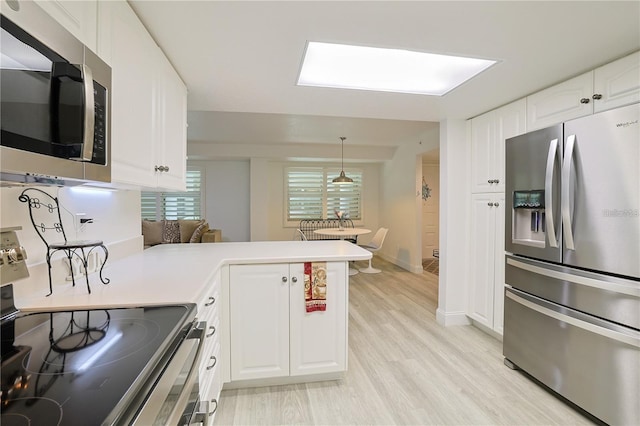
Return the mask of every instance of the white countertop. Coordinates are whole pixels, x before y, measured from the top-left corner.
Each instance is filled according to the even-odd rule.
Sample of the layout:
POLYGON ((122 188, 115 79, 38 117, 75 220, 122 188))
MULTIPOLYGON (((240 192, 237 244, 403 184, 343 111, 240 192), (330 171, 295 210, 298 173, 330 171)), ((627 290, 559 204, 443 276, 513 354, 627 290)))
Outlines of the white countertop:
MULTIPOLYGON (((104 269, 103 276, 111 280, 109 284, 103 286, 96 273, 89 275, 92 293, 88 294, 84 277, 76 280, 76 286, 72 288, 71 284, 55 285, 52 296, 44 297, 48 292, 48 283, 42 283, 42 290, 26 296, 19 296, 16 291, 16 305, 21 311, 44 310, 59 310, 89 307, 121 307, 147 305, 197 302, 206 284, 210 282, 221 267, 228 264, 291 263, 310 261, 335 261, 368 260, 373 254, 351 243, 340 240, 326 241, 279 241, 232 243, 177 244, 158 245, 115 262, 108 261, 104 269)), ((21 284, 16 282, 14 288, 21 284)))

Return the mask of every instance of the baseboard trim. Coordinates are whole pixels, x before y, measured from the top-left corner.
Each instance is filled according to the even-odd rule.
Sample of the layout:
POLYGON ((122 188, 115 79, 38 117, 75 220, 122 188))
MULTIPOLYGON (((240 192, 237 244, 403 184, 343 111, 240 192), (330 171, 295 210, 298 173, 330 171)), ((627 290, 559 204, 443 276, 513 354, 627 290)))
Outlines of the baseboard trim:
MULTIPOLYGON (((397 266, 410 272, 419 274, 424 272, 422 265, 412 265, 402 261, 394 257, 389 256, 378 251, 375 255, 380 257, 385 260, 397 266)), ((371 261, 375 264, 375 259, 371 261)))
POLYGON ((439 308, 436 311, 436 319, 439 324, 447 327, 450 326, 471 325, 471 322, 464 312, 446 312, 439 308))

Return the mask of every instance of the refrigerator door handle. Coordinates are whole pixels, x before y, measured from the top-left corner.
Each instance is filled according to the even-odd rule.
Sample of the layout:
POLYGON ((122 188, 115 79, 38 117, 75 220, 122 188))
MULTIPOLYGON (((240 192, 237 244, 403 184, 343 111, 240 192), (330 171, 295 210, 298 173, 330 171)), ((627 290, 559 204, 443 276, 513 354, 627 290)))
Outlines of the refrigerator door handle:
POLYGON ((567 314, 571 311, 564 309, 560 312, 541 305, 518 295, 509 290, 505 292, 505 296, 515 302, 546 316, 582 329, 605 337, 640 349, 640 338, 634 335, 630 335, 613 330, 592 323, 567 314))
POLYGON ((562 182, 561 193, 562 202, 561 206, 563 230, 564 230, 565 244, 566 248, 570 250, 575 250, 572 228, 570 205, 570 175, 576 136, 574 135, 570 135, 567 140, 567 144, 565 148, 565 155, 562 168, 562 173, 561 178, 562 182))
POLYGON ((555 231, 553 201, 553 176, 555 163, 558 151, 558 140, 557 138, 550 141, 550 144, 547 158, 545 180, 545 222, 548 241, 551 247, 558 248, 558 242, 555 231))

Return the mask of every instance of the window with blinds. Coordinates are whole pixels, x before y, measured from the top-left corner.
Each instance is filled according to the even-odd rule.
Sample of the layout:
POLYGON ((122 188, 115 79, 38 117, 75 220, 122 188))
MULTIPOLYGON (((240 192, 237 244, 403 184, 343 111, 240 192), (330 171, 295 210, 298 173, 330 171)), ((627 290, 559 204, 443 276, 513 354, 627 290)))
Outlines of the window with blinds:
POLYGON ((201 169, 189 168, 186 174, 186 192, 141 192, 141 213, 142 219, 155 220, 199 219, 204 216, 202 209, 204 198, 204 173, 201 169))
POLYGON ((343 185, 332 184, 332 179, 339 175, 341 170, 318 167, 292 167, 286 169, 285 175, 286 183, 286 221, 295 222, 302 219, 325 218, 335 218, 335 211, 348 212, 348 217, 353 220, 362 220, 362 170, 345 169, 346 175, 354 180, 353 184, 343 185))

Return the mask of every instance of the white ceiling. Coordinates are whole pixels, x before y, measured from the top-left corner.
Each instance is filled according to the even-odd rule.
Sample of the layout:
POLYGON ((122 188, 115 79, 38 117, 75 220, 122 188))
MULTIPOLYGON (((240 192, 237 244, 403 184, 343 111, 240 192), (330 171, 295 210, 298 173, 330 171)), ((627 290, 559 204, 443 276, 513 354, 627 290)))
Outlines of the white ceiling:
POLYGON ((357 144, 398 144, 400 134, 409 139, 424 131, 419 122, 457 118, 466 119, 594 68, 640 48, 640 1, 503 2, 463 1, 176 1, 129 0, 132 6, 186 83, 189 91, 190 128, 189 139, 218 143, 269 142, 292 143, 337 143, 340 135, 357 144), (469 82, 442 97, 295 86, 305 46, 308 40, 395 48, 494 59, 500 62, 469 82), (393 128, 391 132, 371 131, 373 122, 393 128), (407 124, 403 133, 397 130, 407 124))

